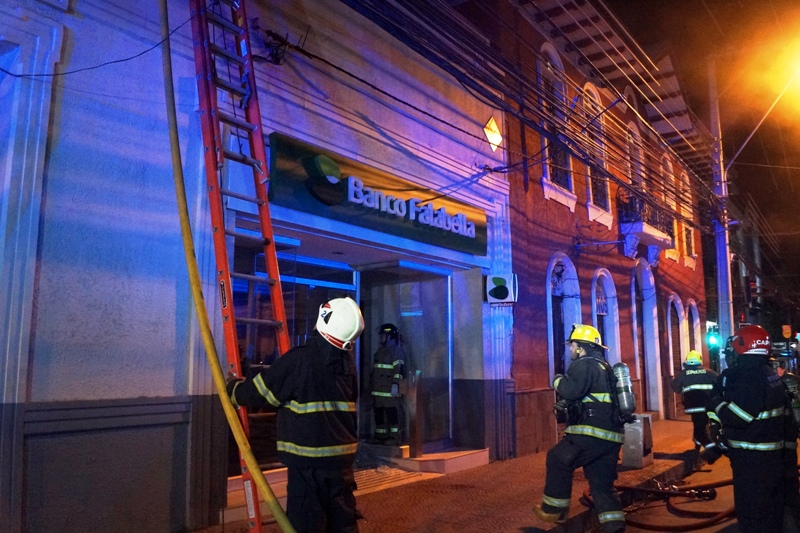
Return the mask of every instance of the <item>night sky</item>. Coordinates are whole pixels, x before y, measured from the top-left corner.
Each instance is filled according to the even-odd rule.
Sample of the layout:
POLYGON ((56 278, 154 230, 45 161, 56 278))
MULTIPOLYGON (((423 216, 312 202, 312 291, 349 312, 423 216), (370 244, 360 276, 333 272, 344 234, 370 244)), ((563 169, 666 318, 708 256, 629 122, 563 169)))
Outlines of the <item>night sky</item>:
POLYGON ((681 83, 695 114, 708 128, 709 106, 708 57, 715 56, 725 164, 741 149, 749 135, 755 130, 755 134, 735 160, 728 176, 733 201, 739 204, 745 194, 751 194, 780 242, 779 267, 792 275, 773 280, 800 287, 800 162, 800 20, 800 0, 604 0, 605 4, 619 19, 646 50, 655 43, 666 44, 674 59, 681 83), (769 109, 783 90, 787 90, 769 113, 769 109), (766 119, 760 127, 755 128, 766 114, 766 119))

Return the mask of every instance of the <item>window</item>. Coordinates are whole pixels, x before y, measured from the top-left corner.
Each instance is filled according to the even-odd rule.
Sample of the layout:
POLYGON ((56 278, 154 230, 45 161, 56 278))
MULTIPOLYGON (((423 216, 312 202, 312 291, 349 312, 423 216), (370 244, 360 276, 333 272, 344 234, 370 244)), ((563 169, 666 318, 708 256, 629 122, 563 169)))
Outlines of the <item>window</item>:
POLYGON ((694 229, 691 225, 693 218, 693 207, 694 203, 688 174, 684 172, 681 176, 679 183, 680 187, 679 201, 682 218, 680 225, 683 229, 683 247, 684 265, 690 268, 694 269, 696 265, 696 260, 697 252, 695 244, 695 237, 694 229))
MULTIPOLYGON (((665 204, 674 212, 677 211, 677 204, 676 199, 679 195, 678 188, 676 182, 672 163, 668 157, 664 155, 661 160, 661 192, 660 196, 665 204)), ((679 256, 678 243, 680 236, 678 232, 677 219, 673 216, 671 221, 665 220, 666 224, 671 227, 672 247, 665 252, 666 257, 671 259, 677 261, 679 256)))
POLYGON ((606 160, 604 140, 604 124, 603 108, 600 104, 599 96, 593 87, 587 86, 583 100, 583 108, 585 123, 583 127, 584 134, 583 138, 587 145, 587 150, 590 160, 587 172, 588 176, 590 202, 599 208, 606 211, 610 210, 608 182, 603 172, 606 166, 606 160))
POLYGON ((631 184, 637 185, 640 189, 644 190, 644 174, 643 170, 644 160, 644 152, 640 135, 635 124, 632 123, 628 125, 627 145, 626 148, 628 179, 631 184))
POLYGON ((547 133, 542 136, 543 168, 542 182, 545 198, 555 200, 565 205, 574 211, 576 199, 573 189, 571 170, 571 162, 567 149, 554 139, 564 129, 566 120, 565 111, 567 107, 566 100, 566 87, 564 71, 560 60, 553 46, 546 43, 542 49, 542 57, 537 66, 540 91, 540 103, 547 117, 542 120, 542 127, 547 133))

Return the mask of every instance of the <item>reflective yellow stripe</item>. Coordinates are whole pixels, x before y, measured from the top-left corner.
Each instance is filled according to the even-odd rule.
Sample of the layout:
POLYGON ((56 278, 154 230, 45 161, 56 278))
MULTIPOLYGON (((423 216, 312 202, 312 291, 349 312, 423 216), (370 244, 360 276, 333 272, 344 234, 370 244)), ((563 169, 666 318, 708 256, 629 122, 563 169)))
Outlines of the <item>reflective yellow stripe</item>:
POLYGON ((598 513, 598 518, 600 523, 604 523, 618 521, 625 521, 624 513, 621 511, 610 511, 608 512, 598 513))
POLYGON ((374 364, 374 368, 385 369, 394 369, 394 366, 390 364, 376 363, 374 364))
POLYGON ((781 407, 782 408, 778 408, 768 411, 763 411, 758 414, 756 418, 759 420, 763 420, 768 419, 774 417, 783 416, 785 413, 785 408, 781 407))
POLYGON ((237 381, 234 385, 230 395, 230 400, 234 407, 238 409, 241 406, 237 404, 236 397, 235 398, 236 389, 242 381, 237 381))
POLYGON ((623 443, 624 441, 623 434, 591 426, 585 425, 573 425, 565 428, 565 433, 590 436, 618 443, 623 443))
POLYGON ((550 497, 545 494, 543 497, 543 503, 552 507, 560 508, 565 509, 569 509, 570 503, 570 499, 562 499, 550 497))
POLYGON ((613 403, 611 398, 610 393, 590 393, 597 399, 595 400, 588 396, 584 397, 582 401, 585 402, 592 402, 596 401, 602 403, 613 403))
POLYGON ((697 407, 693 408, 687 408, 685 409, 685 413, 696 413, 705 412, 705 408, 703 407, 697 407))
POLYGON ((557 389, 559 383, 563 377, 564 376, 560 376, 556 378, 553 383, 553 388, 556 389, 557 389))
POLYGON ((297 414, 306 414, 320 412, 356 412, 356 406, 354 402, 334 401, 320 401, 316 402, 300 403, 293 400, 284 406, 297 414))
POLYGON ((681 392, 685 392, 695 390, 709 390, 713 389, 713 385, 711 384, 696 384, 692 385, 689 385, 683 388, 681 392))
POLYGON ((371 394, 371 395, 375 396, 384 397, 392 397, 390 393, 376 391, 372 391, 371 394))
POLYGON ((733 402, 728 404, 728 407, 731 411, 742 419, 749 423, 753 421, 755 418, 745 411, 733 402))
POLYGON ((261 374, 259 374, 254 378, 253 382, 256 388, 261 395, 272 405, 278 408, 281 404, 270 390, 263 381, 261 374))
POLYGON ((328 457, 346 455, 355 453, 357 449, 357 443, 341 445, 321 447, 316 447, 302 446, 292 443, 284 441, 277 441, 277 450, 301 456, 310 457, 328 457))
POLYGON ((403 360, 396 360, 393 362, 393 366, 398 366, 405 363, 404 362, 403 360))
POLYGON ((707 414, 710 420, 713 420, 717 422, 718 423, 720 423, 720 421, 716 413, 714 412, 708 411, 707 414))
POLYGON ((744 441, 728 440, 728 444, 733 448, 755 451, 769 451, 784 449, 784 442, 780 441, 781 442, 753 443, 744 441))

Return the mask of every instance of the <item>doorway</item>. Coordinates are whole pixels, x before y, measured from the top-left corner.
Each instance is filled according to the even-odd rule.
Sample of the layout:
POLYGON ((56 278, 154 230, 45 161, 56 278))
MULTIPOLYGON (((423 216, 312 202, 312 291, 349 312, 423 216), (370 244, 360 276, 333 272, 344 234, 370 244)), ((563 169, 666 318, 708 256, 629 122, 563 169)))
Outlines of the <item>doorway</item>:
MULTIPOLYGON (((407 377, 418 371, 417 405, 422 406, 415 429, 421 436, 423 453, 429 453, 452 448, 452 322, 451 271, 404 261, 390 262, 360 267, 360 302, 367 327, 361 340, 360 369, 363 385, 372 370, 372 359, 379 346, 378 327, 389 322, 398 328, 402 347, 406 357, 405 365, 407 377)), ((373 414, 369 391, 362 390, 359 413, 359 431, 361 440, 369 440, 374 430, 373 414)), ((401 398, 400 404, 402 436, 401 442, 408 438, 411 428, 407 402, 401 398)))

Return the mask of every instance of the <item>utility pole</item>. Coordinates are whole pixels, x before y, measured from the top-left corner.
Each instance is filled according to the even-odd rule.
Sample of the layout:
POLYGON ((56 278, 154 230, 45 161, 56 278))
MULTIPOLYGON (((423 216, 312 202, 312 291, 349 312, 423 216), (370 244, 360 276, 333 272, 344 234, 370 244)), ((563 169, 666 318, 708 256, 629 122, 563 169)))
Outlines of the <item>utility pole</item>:
MULTIPOLYGON (((714 221, 714 227, 716 247, 716 271, 718 302, 718 322, 720 338, 723 342, 733 334, 733 312, 727 206, 728 195, 726 170, 723 164, 723 148, 721 138, 721 128, 716 80, 715 62, 712 56, 708 64, 710 99, 710 124, 713 137, 712 160, 714 191, 720 201, 721 207, 717 216, 714 221)), ((724 358, 720 356, 720 371, 726 367, 724 358)))

